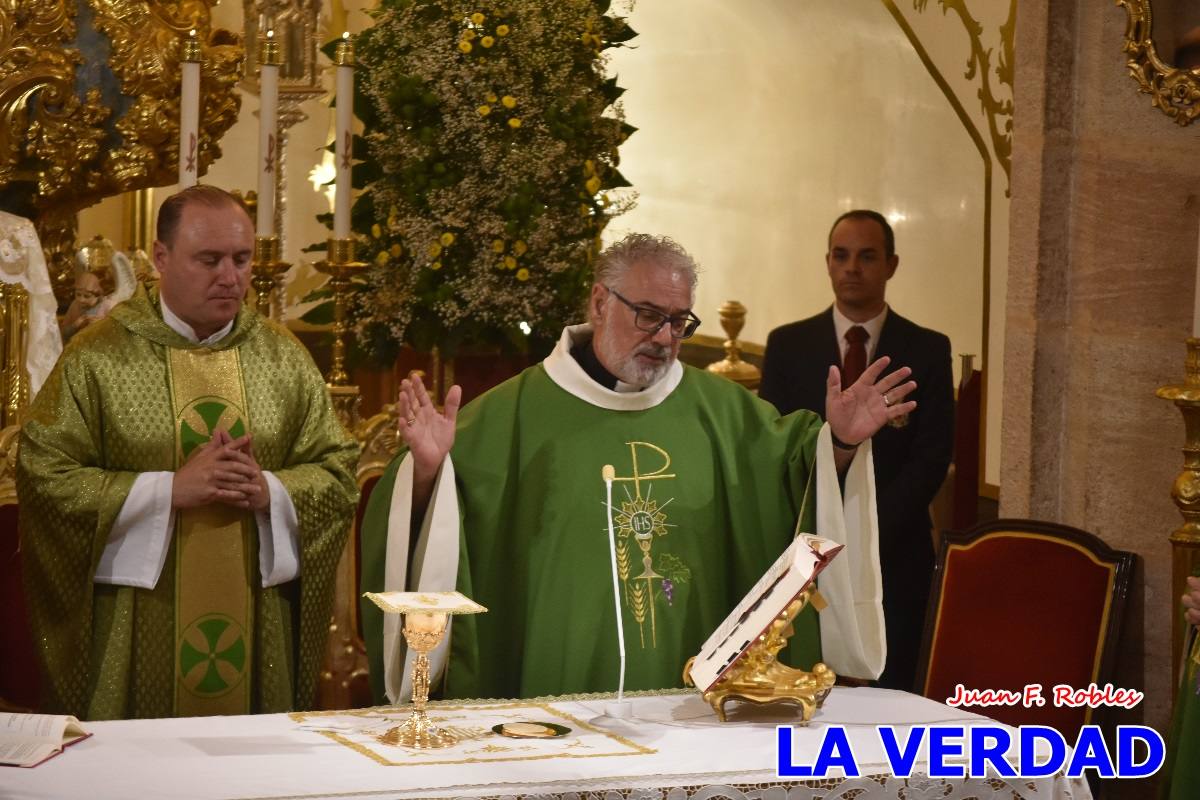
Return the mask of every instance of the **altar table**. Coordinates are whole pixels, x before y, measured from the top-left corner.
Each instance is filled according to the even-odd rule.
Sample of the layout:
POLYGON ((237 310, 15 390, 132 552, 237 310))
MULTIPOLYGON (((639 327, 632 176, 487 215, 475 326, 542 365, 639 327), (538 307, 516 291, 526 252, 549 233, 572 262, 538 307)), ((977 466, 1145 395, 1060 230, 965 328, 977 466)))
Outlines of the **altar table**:
POLYGON ((119 798, 265 800, 397 800, 413 798, 594 797, 609 800, 743 798, 770 800, 874 800, 903 797, 909 800, 1091 800, 1086 781, 1058 776, 1036 780, 930 779, 922 762, 909 780, 890 777, 875 726, 949 723, 972 726, 990 721, 911 694, 878 688, 835 688, 809 727, 793 731, 794 760, 812 764, 828 724, 844 724, 864 777, 800 782, 777 778, 776 725, 796 723, 794 710, 740 706, 723 725, 695 692, 632 695, 634 720, 603 716, 607 698, 592 696, 521 701, 448 701, 431 705, 430 717, 471 737, 448 750, 416 751, 380 744, 376 736, 406 717, 406 710, 388 708, 248 716, 94 722, 84 726, 95 735, 34 769, 0 767, 0 799, 119 798), (515 721, 552 722, 572 729, 559 739, 510 739, 491 733, 493 724, 515 721))

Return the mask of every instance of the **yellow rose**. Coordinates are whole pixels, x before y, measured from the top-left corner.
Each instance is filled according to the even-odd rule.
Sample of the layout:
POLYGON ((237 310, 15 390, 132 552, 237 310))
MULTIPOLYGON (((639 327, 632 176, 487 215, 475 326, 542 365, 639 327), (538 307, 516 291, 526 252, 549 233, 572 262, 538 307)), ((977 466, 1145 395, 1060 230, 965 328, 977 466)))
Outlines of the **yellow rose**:
POLYGON ((385 265, 389 259, 389 254, 385 251, 380 251, 377 255, 375 259, 375 263, 380 266, 385 265))
POLYGON ((594 194, 600 190, 601 186, 601 181, 597 176, 593 176, 586 181, 585 186, 589 193, 590 194, 594 194))
POLYGON ((503 253, 505 248, 505 244, 503 240, 499 239, 495 239, 492 243, 492 248, 494 252, 498 254, 503 253))
POLYGON ((584 167, 584 173, 587 177, 595 174, 595 162, 589 159, 585 160, 584 167))
POLYGON ((375 238, 380 238, 382 235, 382 231, 380 225, 376 223, 371 226, 371 235, 375 238))
POLYGON ((462 37, 465 40, 470 41, 476 38, 477 34, 472 29, 468 29, 463 32, 462 37))
POLYGON ((530 276, 529 270, 525 268, 520 268, 516 273, 516 278, 520 281, 527 281, 530 276))
POLYGON ((508 120, 508 124, 510 128, 516 129, 520 127, 522 123, 521 119, 517 117, 513 117, 508 120))
POLYGON ((517 263, 516 259, 512 256, 506 256, 503 261, 504 264, 507 269, 513 269, 516 267, 517 263))
POLYGON ((488 92, 485 96, 485 100, 489 103, 493 103, 497 102, 498 98, 496 94, 492 92, 488 92))
POLYGON ((526 244, 521 240, 516 240, 514 244, 513 250, 517 256, 523 255, 528 249, 526 244))
POLYGON ((482 25, 486 19, 485 15, 479 12, 476 12, 471 15, 471 20, 473 24, 478 25, 482 25))
POLYGON ((463 40, 458 43, 458 48, 462 53, 466 54, 471 52, 473 48, 470 42, 465 40, 463 40))
POLYGON ((440 270, 442 267, 442 263, 439 261, 435 261, 430 264, 430 268, 433 270, 440 270))
POLYGON ((442 246, 436 242, 429 245, 427 249, 427 253, 430 258, 435 258, 440 255, 442 251, 442 246))
POLYGON ((478 114, 485 117, 490 114, 492 108, 488 105, 481 105, 476 108, 478 114))
POLYGON ((502 98, 501 102, 504 107, 508 109, 512 109, 516 107, 517 101, 512 95, 506 95, 502 98))
POLYGON ((447 247, 452 245, 455 240, 454 234, 450 232, 444 232, 440 237, 440 244, 447 247))
POLYGON ((390 253, 393 258, 399 258, 402 254, 403 251, 401 245, 397 244, 393 244, 390 249, 390 253))
POLYGON ((485 35, 480 41, 481 45, 485 48, 490 48, 494 45, 495 41, 493 37, 489 35, 485 35))
POLYGON ((510 26, 503 24, 496 27, 496 34, 501 37, 504 37, 508 35, 510 31, 510 26))

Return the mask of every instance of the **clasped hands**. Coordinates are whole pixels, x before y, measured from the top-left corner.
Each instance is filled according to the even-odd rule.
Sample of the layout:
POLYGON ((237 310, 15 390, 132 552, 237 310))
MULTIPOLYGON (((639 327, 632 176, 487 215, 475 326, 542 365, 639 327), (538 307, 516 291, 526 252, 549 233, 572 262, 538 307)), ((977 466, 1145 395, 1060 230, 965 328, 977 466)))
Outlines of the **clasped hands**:
POLYGON ((265 511, 270 505, 269 489, 262 471, 254 456, 250 434, 234 439, 225 430, 218 430, 206 444, 198 448, 181 468, 175 472, 172 487, 172 507, 176 509, 194 508, 219 503, 246 510, 265 511))
POLYGON ((1200 628, 1200 577, 1190 576, 1186 579, 1188 591, 1182 596, 1182 603, 1186 610, 1185 615, 1186 621, 1193 626, 1200 628))
POLYGON ((880 375, 890 362, 890 358, 885 356, 878 359, 865 369, 859 379, 844 391, 841 387, 840 369, 836 365, 830 367, 827 380, 826 417, 834 437, 847 445, 857 445, 871 437, 887 423, 914 410, 917 405, 915 401, 903 401, 916 387, 916 382, 907 379, 911 374, 911 368, 903 367, 880 379, 880 375))

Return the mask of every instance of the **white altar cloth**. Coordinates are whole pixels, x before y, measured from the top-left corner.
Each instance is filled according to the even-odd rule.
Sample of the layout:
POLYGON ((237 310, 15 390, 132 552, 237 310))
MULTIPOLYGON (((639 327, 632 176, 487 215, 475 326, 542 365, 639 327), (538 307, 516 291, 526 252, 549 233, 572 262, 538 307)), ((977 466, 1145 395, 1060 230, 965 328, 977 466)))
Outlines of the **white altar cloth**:
POLYGON ((881 724, 907 726, 940 722, 972 726, 989 720, 911 694, 871 688, 835 688, 809 727, 794 729, 794 751, 797 762, 812 764, 828 724, 844 724, 864 777, 799 783, 779 779, 776 772, 776 725, 796 722, 795 712, 780 708, 741 708, 723 725, 695 693, 633 697, 635 720, 617 720, 602 716, 605 700, 479 701, 435 703, 429 714, 476 736, 448 751, 413 751, 378 744, 370 734, 405 716, 400 708, 343 712, 97 722, 84 724, 95 735, 34 769, 0 768, 0 799, 21 800, 146 797, 161 800, 189 800, 193 798, 338 800, 356 798, 572 796, 577 793, 643 798, 757 797, 796 800, 852 796, 864 800, 898 797, 902 788, 908 798, 1082 800, 1092 798, 1085 782, 1061 777, 1020 781, 930 780, 920 762, 911 780, 883 777, 887 763, 874 726, 881 724), (487 732, 496 719, 550 721, 571 727, 571 735, 556 740, 514 740, 487 732))

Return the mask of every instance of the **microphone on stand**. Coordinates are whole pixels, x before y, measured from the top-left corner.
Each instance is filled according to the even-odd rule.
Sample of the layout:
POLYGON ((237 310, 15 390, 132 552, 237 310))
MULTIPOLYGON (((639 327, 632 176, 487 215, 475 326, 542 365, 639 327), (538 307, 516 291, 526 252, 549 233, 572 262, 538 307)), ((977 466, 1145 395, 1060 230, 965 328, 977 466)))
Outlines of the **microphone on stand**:
POLYGON ((620 674, 616 701, 605 705, 605 715, 612 717, 626 719, 632 716, 632 704, 623 698, 626 661, 623 627, 623 617, 620 604, 619 582, 615 546, 615 538, 613 526, 612 485, 615 475, 615 468, 611 465, 605 465, 602 469, 602 477, 606 485, 606 509, 612 573, 614 607, 616 615, 620 661, 620 674))

